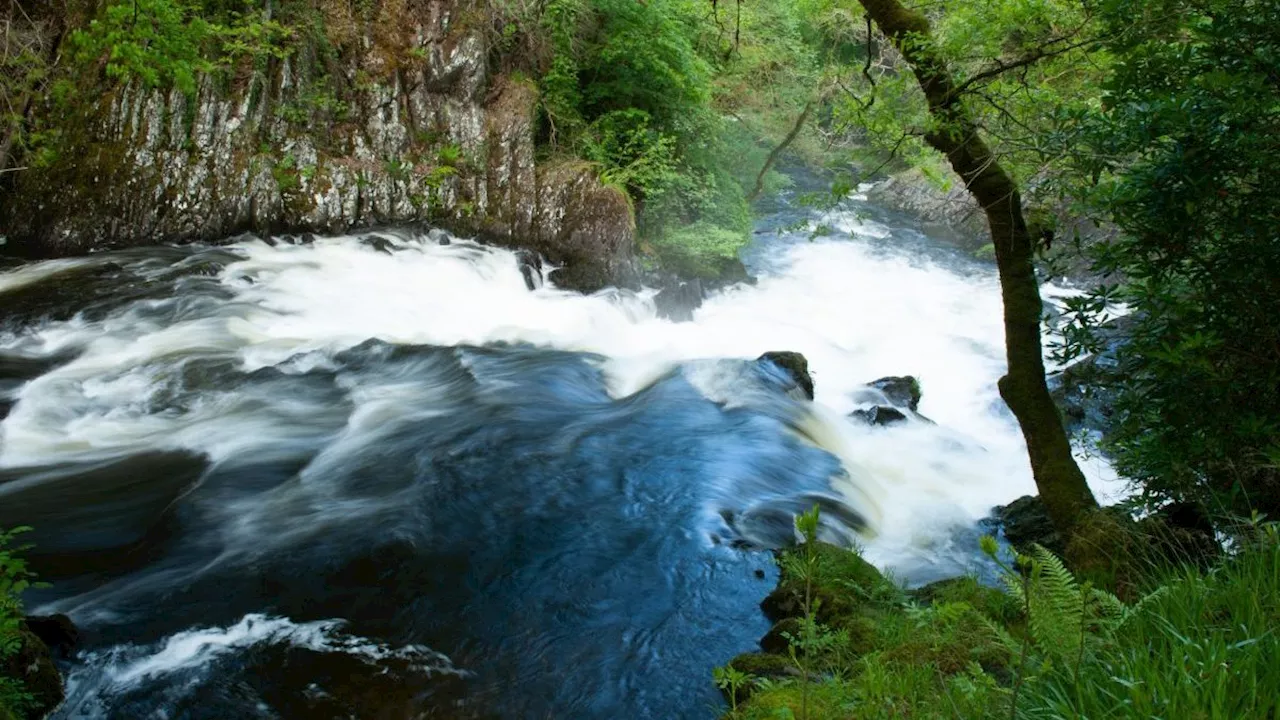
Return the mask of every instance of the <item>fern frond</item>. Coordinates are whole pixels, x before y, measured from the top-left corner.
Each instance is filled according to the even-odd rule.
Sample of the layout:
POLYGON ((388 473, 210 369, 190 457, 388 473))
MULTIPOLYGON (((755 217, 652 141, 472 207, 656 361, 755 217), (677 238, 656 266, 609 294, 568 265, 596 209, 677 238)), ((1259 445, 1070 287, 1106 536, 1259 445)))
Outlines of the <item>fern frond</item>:
POLYGON ((1103 619, 1119 619, 1124 617, 1129 608, 1115 595, 1107 591, 1094 588, 1091 592, 1091 600, 1096 611, 1096 617, 1103 619))
POLYGON ((1131 606, 1126 606, 1123 611, 1117 623, 1117 627, 1123 626, 1128 621, 1146 610, 1148 606, 1169 592, 1170 585, 1163 585, 1144 596, 1131 606))
POLYGON ((984 628, 988 631, 993 638, 1008 650, 1012 654, 1017 655, 1020 646, 1018 642, 1008 631, 1004 626, 992 620, 983 613, 977 612, 975 614, 984 628))
POLYGON ((1079 651, 1084 617, 1084 594, 1072 574, 1054 554, 1040 545, 1033 545, 1031 616, 1028 623, 1033 638, 1045 653, 1059 657, 1072 657, 1079 651))

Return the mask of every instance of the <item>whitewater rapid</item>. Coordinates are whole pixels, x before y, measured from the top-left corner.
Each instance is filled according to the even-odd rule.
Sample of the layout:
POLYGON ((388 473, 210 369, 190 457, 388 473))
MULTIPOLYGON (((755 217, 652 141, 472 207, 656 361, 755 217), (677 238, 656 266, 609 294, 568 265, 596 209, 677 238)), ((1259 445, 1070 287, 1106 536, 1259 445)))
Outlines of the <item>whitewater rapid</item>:
MULTIPOLYGON (((43 610, 67 611, 106 635, 73 669, 73 706, 122 718, 181 700, 197 707, 210 677, 272 671, 275 685, 242 706, 289 707, 315 683, 280 675, 288 657, 348 653, 357 668, 391 659, 426 668, 421 682, 445 672, 468 703, 588 716, 639 703, 662 715, 711 686, 698 678, 761 635, 756 578, 772 572, 768 556, 720 542, 738 533, 751 549, 778 537, 774 512, 799 510, 815 499, 865 525, 854 540, 870 560, 908 582, 922 582, 973 568, 978 523, 994 506, 1035 491, 1020 431, 995 389, 1005 366, 999 290, 994 269, 857 204, 821 219, 836 232, 820 238, 765 220, 743 259, 758 281, 717 291, 684 323, 658 317, 652 291, 606 290, 587 297, 546 284, 529 291, 514 252, 455 238, 445 246, 417 232, 319 238, 308 244, 246 240, 222 247, 140 250, 28 265, 0 276, 0 294, 51 287, 79 273, 99 278, 83 309, 0 323, 0 358, 40 366, 23 381, 0 386, 0 503, 33 496, 47 517, 63 518, 60 493, 85 494, 84 479, 106 483, 86 501, 84 543, 141 542, 161 555, 59 583, 43 610), (848 418, 864 382, 907 373, 920 379, 924 421, 874 428, 848 418), (776 349, 805 355, 817 389, 813 404, 788 398, 753 359, 776 349), (564 652, 586 691, 571 686, 544 696, 543 669, 507 666, 564 652), (408 567, 413 580, 362 568, 357 590, 334 591, 335 580, 382 559, 408 567), (210 598, 238 581, 240 601, 213 612, 210 598), (113 520, 117 515, 147 530, 140 541, 113 520), (136 640, 130 624, 147 617, 147 640, 136 640), (461 635, 442 628, 459 617, 470 623, 461 635), (466 577, 461 589, 439 587, 446 576, 466 577), (602 658, 601 641, 621 649, 602 658), (352 619, 362 634, 339 632, 352 619)), ((1081 454, 1082 465, 1101 501, 1117 498, 1121 489, 1104 461, 1081 454)), ((223 697, 208 708, 240 707, 223 697)))
MULTIPOLYGON (((91 458, 132 450, 190 449, 221 459, 268 451, 307 426, 288 420, 314 411, 305 404, 255 403, 242 397, 209 397, 180 413, 151 411, 153 396, 165 389, 166 357, 231 354, 247 372, 284 363, 301 370, 327 364, 334 354, 373 338, 391 343, 447 346, 516 343, 598 354, 614 397, 625 397, 678 365, 705 392, 733 402, 734 386, 717 387, 715 358, 754 358, 768 350, 797 350, 809 360, 827 448, 858 468, 883 514, 865 548, 875 561, 888 566, 929 557, 953 526, 974 522, 1000 503, 1034 491, 1021 434, 995 390, 1004 366, 1000 300, 994 272, 951 253, 920 252, 919 238, 905 245, 884 225, 851 213, 837 219, 847 236, 810 239, 803 231, 785 232, 770 245, 755 248, 751 261, 764 269, 755 285, 738 285, 715 294, 685 323, 658 318, 649 292, 607 290, 588 297, 547 286, 529 292, 512 252, 459 240, 443 246, 399 234, 386 234, 396 251, 380 253, 356 236, 321 238, 311 245, 244 243, 225 249, 237 256, 216 278, 227 299, 196 298, 175 320, 149 317, 154 300, 93 322, 80 317, 20 334, 0 335, 0 348, 17 354, 44 355, 79 352, 78 358, 22 387, 10 417, 0 425, 0 468, 91 458), (874 429, 840 419, 855 408, 854 390, 883 375, 916 375, 924 391, 920 412, 937 423, 874 429)), ((45 280, 88 260, 42 264, 0 278, 0 289, 45 280)), ((397 397, 391 385, 357 399, 363 422, 375 422, 381 393, 393 396, 393 404, 430 404, 430 398, 397 397)), ((1081 456, 1095 491, 1106 500, 1119 492, 1104 460, 1081 456)))

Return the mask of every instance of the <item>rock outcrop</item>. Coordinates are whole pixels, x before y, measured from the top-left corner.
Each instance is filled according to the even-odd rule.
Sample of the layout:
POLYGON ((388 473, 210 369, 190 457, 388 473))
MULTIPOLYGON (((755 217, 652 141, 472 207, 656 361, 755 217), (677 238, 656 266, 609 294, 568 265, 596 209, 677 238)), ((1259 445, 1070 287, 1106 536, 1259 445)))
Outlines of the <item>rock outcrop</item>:
POLYGON ((922 229, 933 235, 948 239, 963 248, 974 250, 989 241, 985 218, 981 209, 958 180, 945 190, 918 169, 909 169, 878 183, 868 191, 867 198, 876 204, 916 218, 922 229))
POLYGON ((324 8, 325 22, 327 57, 319 44, 267 62, 265 68, 244 66, 227 78, 202 77, 192 95, 144 87, 138 81, 105 86, 95 100, 56 120, 65 139, 56 160, 21 172, 0 202, 0 235, 7 236, 6 252, 35 256, 69 255, 110 247, 221 239, 242 232, 336 233, 359 227, 427 223, 538 252, 559 267, 551 279, 580 291, 634 282, 632 208, 624 192, 600 182, 586 163, 543 165, 535 160, 536 87, 517 73, 498 73, 485 29, 485 8, 475 0, 410 0, 383 6, 378 17, 355 19, 346 3, 324 8))

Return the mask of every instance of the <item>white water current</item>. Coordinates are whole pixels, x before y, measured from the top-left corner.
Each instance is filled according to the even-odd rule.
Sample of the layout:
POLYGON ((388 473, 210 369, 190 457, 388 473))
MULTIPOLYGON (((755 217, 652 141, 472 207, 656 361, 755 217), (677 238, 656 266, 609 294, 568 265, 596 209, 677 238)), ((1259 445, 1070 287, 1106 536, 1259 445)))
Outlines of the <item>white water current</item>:
MULTIPOLYGON (((678 365, 702 392, 732 402, 732 388, 717 380, 714 358, 754 358, 769 350, 795 350, 807 356, 816 385, 814 438, 841 457, 880 513, 864 546, 871 561, 903 570, 953 548, 944 547, 956 526, 971 525, 994 506, 1035 491, 1020 431, 995 391, 1004 363, 1000 299, 994 270, 947 252, 920 252, 919 233, 888 227, 850 212, 833 218, 838 234, 810 241, 804 234, 783 232, 758 243, 749 260, 760 282, 722 290, 697 310, 691 322, 678 323, 656 317, 651 292, 606 291, 587 297, 550 286, 528 291, 512 252, 457 241, 447 247, 391 236, 397 251, 381 253, 351 237, 323 238, 308 246, 247 243, 231 247, 242 259, 227 266, 218 279, 231 300, 196 297, 181 312, 158 318, 145 300, 100 320, 72 319, 0 339, 0 350, 38 356, 79 349, 78 358, 20 387, 11 415, 0 426, 0 468, 110 456, 134 450, 184 448, 205 452, 216 462, 248 453, 261 454, 308 431, 304 418, 323 409, 286 399, 258 403, 253 396, 212 393, 182 410, 154 410, 167 359, 179 355, 236 356, 247 371, 287 361, 300 370, 325 364, 334 353, 374 338, 393 343, 441 345, 519 343, 600 354, 614 396, 626 396, 678 365), (920 413, 936 422, 873 428, 844 419, 861 384, 884 375, 918 376, 923 389, 920 413)), ((355 398, 358 408, 351 421, 377 426, 379 407, 409 403, 430 410, 431 397, 402 398, 391 383, 355 398)), ((82 263, 100 262, 93 258, 34 265, 0 276, 0 290, 43 281, 82 263)), ((1101 501, 1115 499, 1120 490, 1104 461, 1086 458, 1081 461, 1101 501)))

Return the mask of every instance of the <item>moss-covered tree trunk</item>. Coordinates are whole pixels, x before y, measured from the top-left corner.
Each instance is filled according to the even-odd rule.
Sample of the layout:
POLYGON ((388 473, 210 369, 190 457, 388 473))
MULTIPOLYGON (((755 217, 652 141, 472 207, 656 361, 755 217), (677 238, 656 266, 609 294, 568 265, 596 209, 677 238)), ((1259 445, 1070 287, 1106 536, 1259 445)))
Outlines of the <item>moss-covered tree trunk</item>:
POLYGON ((1046 385, 1040 333, 1041 299, 1033 265, 1034 241, 1027 229, 1017 186, 993 155, 964 104, 953 77, 931 43, 929 22, 921 13, 906 8, 897 0, 860 0, 867 13, 905 59, 921 87, 936 127, 926 135, 927 142, 947 159, 986 214, 994 246, 1002 291, 1008 372, 999 382, 999 392, 1018 420, 1026 442, 1038 491, 1054 523, 1067 538, 1083 515, 1098 506, 1074 458, 1058 412, 1046 385))

